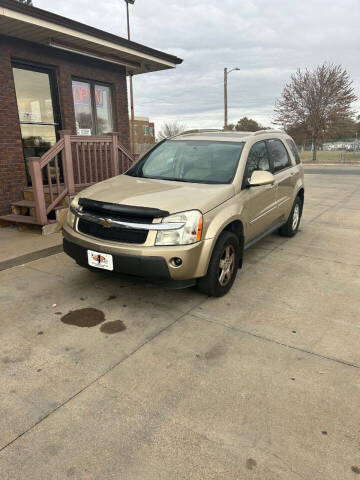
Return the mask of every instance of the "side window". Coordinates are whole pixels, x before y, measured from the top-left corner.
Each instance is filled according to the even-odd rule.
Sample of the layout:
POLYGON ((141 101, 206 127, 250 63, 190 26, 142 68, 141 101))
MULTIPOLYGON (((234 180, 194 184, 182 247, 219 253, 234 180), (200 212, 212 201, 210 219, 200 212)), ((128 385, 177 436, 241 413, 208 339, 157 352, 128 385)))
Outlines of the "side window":
POLYGON ((259 141, 252 146, 248 155, 244 178, 248 180, 251 176, 253 171, 257 170, 261 170, 270 171, 270 165, 266 146, 265 141, 259 141))
POLYGON ((295 144, 293 140, 289 139, 286 139, 287 143, 291 151, 294 156, 297 165, 301 163, 301 160, 297 149, 295 144))
POLYGON ((281 140, 276 139, 272 139, 267 141, 270 158, 273 164, 274 168, 274 173, 276 173, 290 166, 291 166, 290 158, 284 145, 281 140))

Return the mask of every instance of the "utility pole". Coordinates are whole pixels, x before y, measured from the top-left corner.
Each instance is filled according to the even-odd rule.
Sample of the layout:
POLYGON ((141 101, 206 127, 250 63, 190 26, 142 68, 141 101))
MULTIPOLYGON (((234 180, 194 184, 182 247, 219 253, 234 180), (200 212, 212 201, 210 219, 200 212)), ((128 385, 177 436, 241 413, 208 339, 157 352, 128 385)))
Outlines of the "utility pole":
MULTIPOLYGON (((130 101, 130 136, 131 152, 135 154, 134 124, 134 107, 133 84, 133 72, 129 72, 129 79, 130 101)), ((135 1, 136 0, 125 0, 126 4, 127 12, 127 28, 128 40, 130 40, 130 24, 129 7, 129 3, 134 5, 135 1)))
POLYGON ((224 70, 224 129, 226 129, 228 125, 228 76, 231 72, 236 70, 237 71, 241 69, 237 67, 230 69, 229 71, 227 67, 225 67, 224 70))

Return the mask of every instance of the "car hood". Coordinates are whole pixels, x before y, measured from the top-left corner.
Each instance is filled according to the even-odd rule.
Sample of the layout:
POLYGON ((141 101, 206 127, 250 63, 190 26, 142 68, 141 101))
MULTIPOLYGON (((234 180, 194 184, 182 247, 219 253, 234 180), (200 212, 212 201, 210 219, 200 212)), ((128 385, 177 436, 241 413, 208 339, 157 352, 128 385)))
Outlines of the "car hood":
POLYGON ((204 214, 230 198, 234 195, 234 188, 232 184, 223 185, 191 183, 133 177, 126 175, 120 175, 89 187, 78 194, 78 198, 87 198, 99 201, 135 206, 156 208, 174 213, 189 210, 199 210, 204 214))

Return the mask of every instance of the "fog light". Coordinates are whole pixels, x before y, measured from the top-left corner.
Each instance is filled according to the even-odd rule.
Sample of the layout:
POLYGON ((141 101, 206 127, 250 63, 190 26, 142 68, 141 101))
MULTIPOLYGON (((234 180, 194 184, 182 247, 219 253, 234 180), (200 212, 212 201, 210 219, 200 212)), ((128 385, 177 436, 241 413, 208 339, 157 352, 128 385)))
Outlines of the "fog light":
POLYGON ((175 257, 171 259, 170 262, 174 267, 178 267, 182 265, 182 259, 178 257, 175 257))

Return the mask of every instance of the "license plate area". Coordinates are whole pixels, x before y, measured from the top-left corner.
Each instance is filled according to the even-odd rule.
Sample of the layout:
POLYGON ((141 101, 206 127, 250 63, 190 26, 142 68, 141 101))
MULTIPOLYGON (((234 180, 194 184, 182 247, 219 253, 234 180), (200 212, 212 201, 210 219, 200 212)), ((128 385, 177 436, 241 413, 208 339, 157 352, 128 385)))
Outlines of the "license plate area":
POLYGON ((101 269, 113 271, 113 256, 110 254, 108 254, 91 250, 87 250, 88 260, 88 264, 93 267, 101 269))

